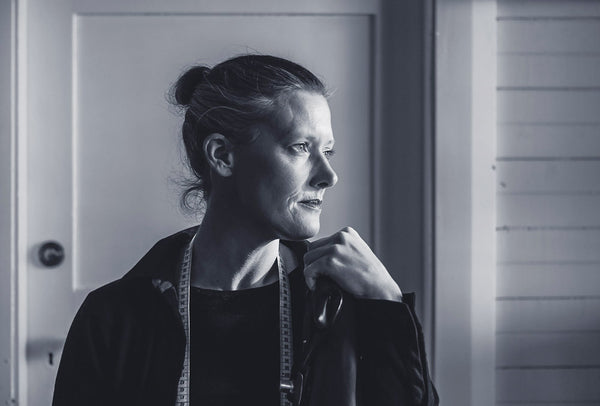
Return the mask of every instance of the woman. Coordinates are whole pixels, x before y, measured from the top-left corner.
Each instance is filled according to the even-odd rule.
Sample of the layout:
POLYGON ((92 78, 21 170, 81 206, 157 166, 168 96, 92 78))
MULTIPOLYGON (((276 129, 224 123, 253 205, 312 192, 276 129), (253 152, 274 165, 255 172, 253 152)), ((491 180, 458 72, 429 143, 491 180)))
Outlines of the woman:
POLYGON ((429 378, 421 330, 413 310, 414 297, 403 294, 386 269, 354 229, 347 227, 335 234, 308 244, 305 240, 317 234, 324 192, 338 181, 329 161, 334 145, 326 88, 311 72, 293 62, 267 55, 246 55, 227 60, 211 69, 201 66, 189 69, 175 85, 175 100, 186 110, 182 133, 189 164, 196 179, 183 196, 187 203, 201 195, 206 208, 201 226, 182 231, 157 243, 125 277, 90 293, 78 313, 68 335, 55 386, 54 405, 101 404, 282 405, 437 405, 437 396, 429 378))

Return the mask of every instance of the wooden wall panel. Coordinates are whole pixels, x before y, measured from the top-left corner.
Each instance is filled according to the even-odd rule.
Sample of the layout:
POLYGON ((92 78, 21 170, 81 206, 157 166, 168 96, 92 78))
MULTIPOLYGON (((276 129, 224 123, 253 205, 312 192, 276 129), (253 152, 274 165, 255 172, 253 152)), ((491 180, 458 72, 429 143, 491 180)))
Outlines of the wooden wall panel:
POLYGON ((499 158, 509 157, 513 159, 519 158, 523 159, 534 158, 555 157, 559 156, 579 159, 592 156, 600 156, 600 123, 576 124, 559 125, 550 123, 543 124, 507 124, 498 126, 497 153, 499 158))
POLYGON ((499 73, 497 86, 502 87, 523 87, 527 86, 536 87, 600 87, 600 56, 592 54, 576 55, 552 54, 520 54, 506 53, 498 57, 499 73))
POLYGON ((496 405, 531 405, 600 404, 600 237, 600 0, 540 0, 536 1, 498 0, 498 59, 497 96, 498 114, 497 161, 497 195, 496 368, 496 405))
POLYGON ((600 56, 592 54, 579 55, 547 54, 520 54, 506 53, 498 57, 499 61, 503 68, 498 71, 498 87, 557 87, 561 86, 570 87, 600 87, 600 56))
POLYGON ((472 393, 472 363, 471 358, 473 347, 470 341, 473 333, 471 310, 472 299, 471 288, 471 229, 472 213, 471 204, 472 176, 471 159, 472 143, 471 129, 473 120, 471 114, 472 77, 471 52, 472 12, 470 2, 459 2, 437 1, 436 6, 436 31, 440 34, 435 39, 436 55, 435 140, 435 239, 434 243, 435 255, 435 373, 437 386, 444 403, 448 405, 470 405, 472 393))
MULTIPOLYGON (((496 403, 496 406, 516 406, 514 405, 523 406, 565 406, 565 403, 561 402, 555 402, 551 401, 547 402, 545 401, 540 403, 535 401, 529 402, 524 402, 521 401, 517 402, 500 402, 496 403)), ((574 405, 583 406, 590 406, 595 405, 598 403, 590 402, 579 402, 574 405)))
MULTIPOLYGON (((597 332, 600 328, 600 298, 567 298, 563 300, 547 299, 542 298, 538 299, 520 300, 516 298, 512 300, 497 300, 497 333, 553 332, 582 331, 590 331, 597 332)), ((497 361, 502 364, 502 359, 497 361)))
MULTIPOLYGON (((583 90, 576 90, 568 89, 560 91, 552 90, 526 89, 528 90, 499 90, 497 98, 498 106, 498 119, 501 124, 507 123, 534 124, 552 123, 561 125, 568 124, 596 124, 600 123, 600 114, 598 106, 600 106, 600 90, 593 89, 583 90)), ((600 38, 600 31, 597 37, 600 38)))
POLYGON ((497 371, 497 401, 519 403, 528 401, 539 405, 548 402, 556 402, 564 406, 575 403, 579 405, 598 405, 593 399, 600 399, 600 368, 593 369, 509 369, 497 371))
POLYGON ((498 367, 503 368, 550 367, 589 367, 600 364, 600 353, 597 349, 600 342, 600 331, 596 332, 584 332, 520 333, 498 334, 496 339, 498 367))
POLYGON ((507 52, 532 53, 600 53, 600 25, 598 19, 581 18, 583 19, 555 19, 551 20, 543 19, 507 19, 498 25, 498 50, 500 54, 507 52))
POLYGON ((549 297, 600 296, 600 263, 582 264, 573 263, 561 264, 549 263, 537 263, 510 265, 497 265, 497 297, 534 297, 538 296, 549 297))
POLYGON ((14 184, 16 177, 16 138, 13 130, 16 116, 12 106, 15 100, 12 90, 12 69, 15 55, 14 48, 16 41, 16 31, 14 15, 15 2, 9 1, 0 1, 0 360, 0 403, 11 404, 18 382, 15 378, 16 369, 14 331, 17 325, 15 300, 17 296, 16 288, 17 283, 15 238, 16 234, 14 227, 16 221, 14 217, 16 200, 14 184))
POLYGON ((600 160, 584 160, 586 161, 550 159, 548 160, 520 160, 510 161, 504 160, 498 161, 496 165, 498 173, 497 180, 499 193, 525 193, 529 194, 550 193, 560 194, 569 193, 598 193, 600 189, 600 160))
POLYGON ((500 230, 497 235, 498 263, 528 263, 532 262, 553 263, 571 262, 575 263, 588 262, 600 262, 600 229, 582 229, 578 230, 568 229, 564 230, 556 229, 529 230, 525 229, 510 229, 508 230, 500 230))
POLYGON ((498 18, 523 18, 564 17, 600 17, 600 5, 597 1, 581 0, 546 0, 542 1, 536 0, 497 0, 498 10, 498 18))
POLYGON ((498 194, 497 199, 497 225, 501 228, 515 226, 524 226, 533 228, 540 227, 573 227, 577 228, 594 227, 600 227, 600 194, 498 194))

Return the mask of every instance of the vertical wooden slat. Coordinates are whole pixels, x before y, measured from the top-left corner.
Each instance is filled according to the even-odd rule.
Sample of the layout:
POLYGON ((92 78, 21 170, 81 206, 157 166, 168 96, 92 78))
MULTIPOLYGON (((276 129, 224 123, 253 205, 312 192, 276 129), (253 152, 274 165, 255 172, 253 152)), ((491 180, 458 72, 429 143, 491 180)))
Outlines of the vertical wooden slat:
POLYGON ((470 360, 471 348, 470 338, 471 286, 470 264, 471 250, 470 242, 471 234, 471 170, 470 166, 471 144, 471 64, 470 44, 471 38, 471 2, 453 2, 437 1, 436 6, 436 68, 435 175, 436 202, 435 213, 435 273, 435 324, 436 332, 434 345, 436 361, 435 382, 444 403, 450 405, 470 405, 470 397, 472 376, 470 360))
POLYGON ((15 165, 14 149, 16 140, 14 136, 13 127, 15 117, 13 107, 13 69, 15 65, 15 56, 14 49, 16 28, 14 24, 14 16, 13 1, 1 0, 0 5, 0 327, 0 402, 13 403, 15 393, 14 376, 16 371, 14 354, 13 341, 15 334, 15 315, 13 303, 16 295, 15 287, 14 248, 14 203, 16 199, 14 187, 15 165))
POLYGON ((497 173, 494 169, 496 153, 496 134, 497 112, 495 96, 497 63, 495 41, 493 41, 497 34, 497 25, 494 20, 497 12, 495 2, 473 2, 473 21, 472 58, 479 63, 473 64, 472 114, 471 191, 472 222, 471 227, 471 320, 471 368, 473 375, 472 381, 471 406, 493 403, 494 384, 495 346, 494 324, 495 304, 493 299, 495 290, 495 271, 496 253, 494 225, 494 214, 496 210, 495 185, 497 173))

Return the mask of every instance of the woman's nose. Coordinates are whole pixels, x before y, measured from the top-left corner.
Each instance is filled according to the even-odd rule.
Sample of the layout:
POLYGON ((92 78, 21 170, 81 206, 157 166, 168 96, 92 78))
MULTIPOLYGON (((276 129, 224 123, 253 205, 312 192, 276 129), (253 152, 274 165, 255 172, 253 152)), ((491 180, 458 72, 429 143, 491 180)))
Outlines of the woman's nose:
POLYGON ((331 166, 330 161, 326 157, 322 156, 317 160, 319 161, 316 166, 314 175, 311 180, 310 184, 314 187, 323 189, 331 187, 335 185, 338 181, 338 177, 336 173, 331 166))

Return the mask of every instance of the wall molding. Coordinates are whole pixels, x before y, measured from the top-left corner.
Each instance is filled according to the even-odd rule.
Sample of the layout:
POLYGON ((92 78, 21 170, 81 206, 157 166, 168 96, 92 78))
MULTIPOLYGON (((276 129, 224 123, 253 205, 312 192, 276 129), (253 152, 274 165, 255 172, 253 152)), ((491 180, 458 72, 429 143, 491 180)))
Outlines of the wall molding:
POLYGON ((437 0, 436 5, 436 64, 435 181, 435 336, 434 349, 436 356, 435 380, 444 404, 479 405, 494 404, 495 352, 495 183, 495 159, 496 107, 495 103, 496 69, 496 2, 472 0, 437 0))

